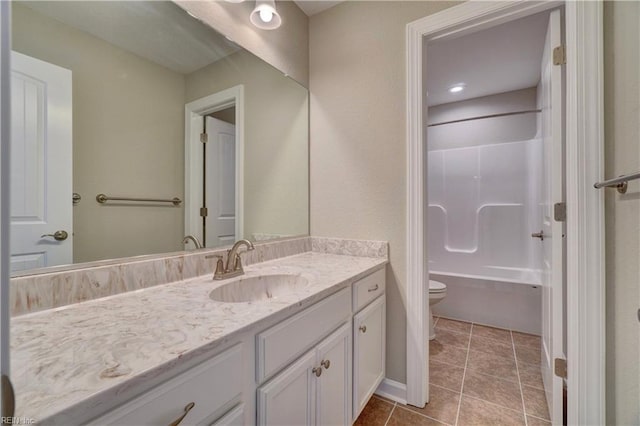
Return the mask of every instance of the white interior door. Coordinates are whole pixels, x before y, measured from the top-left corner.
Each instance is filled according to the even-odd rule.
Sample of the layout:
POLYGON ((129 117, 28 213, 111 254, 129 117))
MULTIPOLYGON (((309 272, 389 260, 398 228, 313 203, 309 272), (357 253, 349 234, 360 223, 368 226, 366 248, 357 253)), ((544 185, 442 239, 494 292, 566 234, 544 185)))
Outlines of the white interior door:
POLYGON ((563 66, 553 64, 553 49, 562 44, 561 35, 561 11, 555 10, 550 15, 542 62, 541 85, 542 130, 544 155, 543 214, 543 232, 544 238, 541 243, 543 252, 542 280, 543 286, 542 368, 543 380, 550 414, 553 424, 562 424, 563 416, 563 379, 554 374, 554 358, 566 359, 564 352, 564 326, 563 309, 564 265, 565 259, 564 246, 564 222, 554 220, 554 204, 564 202, 564 168, 563 149, 564 141, 563 108, 563 66))
POLYGON ((72 73, 67 69, 12 51, 11 78, 11 199, 10 204, 11 220, 11 271, 72 263, 72 73))
POLYGON ((235 191, 236 163, 236 149, 235 126, 216 118, 206 117, 206 132, 208 136, 208 141, 206 145, 205 196, 205 204, 208 210, 205 233, 206 237, 206 247, 212 247, 233 244, 236 239, 235 233, 236 209, 235 191))

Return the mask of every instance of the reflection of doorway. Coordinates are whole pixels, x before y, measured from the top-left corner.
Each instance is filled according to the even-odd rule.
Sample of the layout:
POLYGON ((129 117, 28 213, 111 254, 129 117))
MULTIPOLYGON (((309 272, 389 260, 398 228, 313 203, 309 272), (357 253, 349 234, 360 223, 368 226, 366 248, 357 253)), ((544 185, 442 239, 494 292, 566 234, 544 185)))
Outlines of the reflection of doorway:
POLYGON ((243 127, 244 109, 243 86, 240 85, 186 104, 185 166, 185 235, 193 235, 202 240, 205 247, 214 247, 230 244, 242 235, 243 199, 243 127))
POLYGON ((72 113, 72 71, 17 52, 12 52, 11 89, 11 226, 11 272, 72 263, 72 113))
POLYGON ((207 247, 214 247, 232 244, 236 240, 235 229, 235 151, 236 138, 235 123, 235 106, 212 114, 204 118, 205 133, 207 134, 207 143, 203 144, 204 156, 204 166, 203 205, 207 212, 203 219, 203 244, 207 247))

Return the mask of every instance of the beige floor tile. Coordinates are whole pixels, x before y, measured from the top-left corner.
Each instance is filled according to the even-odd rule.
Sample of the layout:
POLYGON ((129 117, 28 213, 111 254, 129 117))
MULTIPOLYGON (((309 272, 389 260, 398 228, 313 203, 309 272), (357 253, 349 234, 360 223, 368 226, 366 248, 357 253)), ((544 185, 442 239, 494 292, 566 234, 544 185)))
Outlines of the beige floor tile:
POLYGON ((455 424, 458 408, 460 394, 431 384, 429 393, 430 401, 424 408, 420 408, 408 405, 405 408, 427 416, 442 422, 449 424, 455 424))
POLYGON ((467 349, 462 349, 464 348, 448 345, 444 345, 436 340, 432 340, 429 344, 429 355, 431 360, 442 362, 461 367, 465 367, 467 355, 467 349))
POLYGON ((442 425, 444 424, 435 420, 416 413, 416 412, 406 409, 400 406, 396 406, 387 425, 390 426, 421 426, 442 425))
POLYGON ((442 328, 461 333, 470 333, 471 329, 471 323, 462 321, 448 319, 440 317, 436 326, 442 328))
POLYGON ((460 413, 458 421, 459 426, 467 425, 480 426, 504 426, 525 425, 524 413, 500 407, 490 403, 476 399, 467 396, 463 396, 460 408, 460 413))
POLYGON ((509 381, 481 374, 468 370, 465 375, 464 381, 463 394, 469 396, 481 399, 504 407, 513 409, 517 411, 523 411, 522 399, 520 389, 520 385, 516 382, 509 381))
POLYGON ((518 362, 523 362, 536 365, 540 365, 541 359, 541 348, 534 348, 525 346, 515 345, 516 359, 517 357, 518 362))
POLYGON ((529 364, 521 362, 518 362, 518 368, 520 379, 522 384, 540 389, 544 389, 543 385, 542 376, 540 365, 529 364))
POLYGON ((507 358, 472 350, 469 354, 469 358, 467 368, 483 374, 485 374, 512 381, 517 382, 518 378, 515 361, 512 359, 507 358))
POLYGON ((459 392, 461 388, 464 374, 464 368, 455 366, 437 361, 431 360, 429 366, 429 379, 430 383, 447 389, 459 392))
POLYGON ((500 356, 506 358, 515 359, 514 356, 513 346, 510 344, 504 344, 492 339, 481 337, 472 332, 470 349, 500 356))
POLYGON ((472 334, 476 336, 490 339, 509 345, 512 343, 510 331, 502 329, 480 325, 474 324, 472 330, 472 334))
POLYGON ((518 332, 513 331, 512 333, 514 345, 525 346, 539 349, 541 346, 541 337, 535 335, 518 332))
POLYGON ((444 345, 448 345, 460 347, 466 349, 468 348, 470 335, 466 333, 460 333, 436 326, 435 331, 436 335, 435 340, 443 344, 444 345))
POLYGON ((384 426, 388 419, 394 406, 395 405, 374 396, 369 401, 354 424, 358 426, 384 426))
POLYGON ((526 416, 528 426, 551 426, 551 422, 546 421, 535 417, 530 416, 526 416))
POLYGON ((527 386, 523 386, 522 388, 526 414, 528 414, 542 419, 549 420, 548 407, 544 390, 539 389, 527 386))

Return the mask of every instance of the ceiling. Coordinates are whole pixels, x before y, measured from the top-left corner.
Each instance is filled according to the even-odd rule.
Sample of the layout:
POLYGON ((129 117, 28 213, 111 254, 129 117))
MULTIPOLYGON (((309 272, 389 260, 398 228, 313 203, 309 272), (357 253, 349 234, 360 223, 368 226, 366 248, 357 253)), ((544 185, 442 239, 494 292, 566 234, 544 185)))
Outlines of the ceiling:
POLYGON ((114 45, 182 74, 190 73, 237 51, 240 48, 209 27, 190 16, 173 2, 152 1, 23 1, 22 4, 45 15, 106 41, 114 45))
POLYGON ((298 6, 307 16, 311 16, 326 10, 338 4, 343 2, 344 0, 339 1, 323 0, 293 0, 298 6))
POLYGON ((540 70, 549 13, 548 11, 453 39, 436 40, 427 44, 426 88, 427 92, 427 105, 431 106, 536 86, 540 79, 540 70), (452 95, 448 90, 451 86, 463 82, 466 88, 461 92, 452 95))

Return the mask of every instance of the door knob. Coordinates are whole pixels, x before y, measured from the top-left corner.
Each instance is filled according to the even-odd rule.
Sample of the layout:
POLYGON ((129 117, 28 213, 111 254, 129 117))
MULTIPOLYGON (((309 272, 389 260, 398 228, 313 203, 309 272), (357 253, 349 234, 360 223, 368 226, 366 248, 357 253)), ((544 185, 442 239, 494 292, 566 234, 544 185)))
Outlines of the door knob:
POLYGON ((532 233, 531 236, 533 238, 539 238, 542 242, 544 239, 544 234, 542 230, 541 231, 536 233, 532 233))
POLYGON ((52 234, 45 234, 41 236, 41 238, 48 237, 52 237, 56 240, 59 241, 63 241, 67 239, 69 234, 65 231, 63 230, 59 230, 52 234))
POLYGON ((322 360, 321 362, 321 366, 328 370, 330 366, 330 360, 322 360))
POLYGON ((359 328, 359 330, 363 332, 364 333, 366 333, 367 329, 366 325, 361 325, 359 328))

